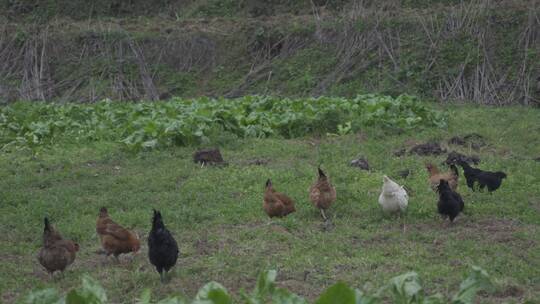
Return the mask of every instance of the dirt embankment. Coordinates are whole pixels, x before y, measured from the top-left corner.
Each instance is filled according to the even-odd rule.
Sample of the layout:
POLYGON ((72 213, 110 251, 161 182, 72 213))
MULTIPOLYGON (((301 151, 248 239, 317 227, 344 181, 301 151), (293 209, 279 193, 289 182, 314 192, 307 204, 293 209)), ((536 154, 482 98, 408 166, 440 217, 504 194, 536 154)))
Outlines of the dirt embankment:
POLYGON ((274 94, 300 96, 334 95, 353 96, 361 92, 379 92, 393 95, 408 93, 444 101, 464 101, 495 105, 514 104, 539 105, 540 99, 540 12, 525 1, 475 1, 453 4, 426 1, 425 5, 410 7, 396 6, 395 1, 363 2, 362 6, 355 1, 332 1, 332 5, 322 1, 293 5, 284 1, 173 1, 167 6, 149 6, 141 1, 129 1, 129 5, 121 1, 93 2, 72 1, 64 6, 42 7, 32 1, 3 2, 8 21, 0 25, 0 103, 21 100, 95 101, 105 98, 117 100, 150 100, 167 99, 173 96, 193 96, 206 95, 234 97, 246 94, 274 94))

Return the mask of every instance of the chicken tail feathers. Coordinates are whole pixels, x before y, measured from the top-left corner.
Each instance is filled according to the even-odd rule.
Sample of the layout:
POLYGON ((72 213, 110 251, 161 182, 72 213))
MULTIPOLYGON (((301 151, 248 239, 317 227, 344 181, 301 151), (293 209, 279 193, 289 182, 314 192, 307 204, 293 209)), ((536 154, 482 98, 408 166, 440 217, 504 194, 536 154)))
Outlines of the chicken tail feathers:
POLYGON ((164 228, 164 223, 163 225, 162 217, 160 211, 153 209, 153 215, 152 224, 152 228, 155 229, 164 228))

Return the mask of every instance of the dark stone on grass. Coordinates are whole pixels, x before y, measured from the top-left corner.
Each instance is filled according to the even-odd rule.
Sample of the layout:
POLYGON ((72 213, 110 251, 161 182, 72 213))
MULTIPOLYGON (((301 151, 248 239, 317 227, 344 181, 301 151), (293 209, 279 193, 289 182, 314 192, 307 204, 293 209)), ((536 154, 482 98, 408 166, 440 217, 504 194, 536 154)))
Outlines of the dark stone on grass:
POLYGON ((540 157, 538 157, 534 159, 535 161, 540 162, 540 157))
POLYGON ((453 151, 448 154, 447 158, 444 163, 449 166, 450 165, 454 164, 455 165, 460 161, 466 162, 470 164, 478 165, 480 163, 480 159, 479 157, 474 155, 472 156, 467 156, 463 154, 459 153, 455 151, 453 151))
POLYGON ((456 136, 455 136, 448 140, 448 143, 453 145, 470 146, 474 149, 478 150, 482 147, 486 146, 487 144, 483 136, 480 135, 476 133, 471 133, 462 137, 456 136))
POLYGON ((446 150, 441 147, 439 143, 435 142, 430 142, 423 144, 419 144, 413 147, 409 152, 409 154, 416 154, 421 156, 434 155, 438 155, 442 154, 446 152, 446 150))
POLYGON ((398 175, 403 178, 406 178, 413 172, 409 169, 403 169, 405 170, 401 170, 397 172, 397 176, 398 175))
POLYGON ((400 157, 406 154, 406 150, 405 148, 401 148, 401 149, 394 151, 393 155, 396 157, 400 157))
POLYGON ((369 163, 368 162, 365 158, 361 157, 351 161, 350 166, 355 167, 357 167, 361 169, 369 171, 370 169, 369 163))
POLYGON ((224 160, 219 150, 220 149, 202 149, 204 150, 199 150, 194 153, 193 158, 193 159, 195 163, 199 163, 203 165, 222 165, 220 166, 227 165, 227 164, 224 160))

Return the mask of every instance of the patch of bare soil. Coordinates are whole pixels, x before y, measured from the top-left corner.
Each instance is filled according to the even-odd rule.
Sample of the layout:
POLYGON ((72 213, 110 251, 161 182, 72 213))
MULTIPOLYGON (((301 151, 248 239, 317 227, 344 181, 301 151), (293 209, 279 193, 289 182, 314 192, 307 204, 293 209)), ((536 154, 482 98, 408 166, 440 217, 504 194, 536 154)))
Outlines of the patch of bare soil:
POLYGON ((521 287, 513 285, 509 285, 511 286, 507 286, 500 290, 497 291, 492 295, 500 298, 515 297, 521 297, 525 293, 523 289, 521 287))
POLYGON ((20 296, 18 293, 11 291, 7 291, 3 293, 2 294, 0 297, 1 302, 4 303, 15 303, 16 299, 20 296))
POLYGON ((434 141, 433 141, 422 144, 419 144, 414 146, 409 150, 409 154, 416 154, 421 156, 434 155, 440 155, 447 152, 446 151, 445 149, 441 147, 439 143, 434 141))
POLYGON ((218 251, 219 250, 217 245, 215 244, 210 243, 207 236, 203 234, 203 236, 195 241, 195 248, 198 255, 210 255, 218 251))
POLYGON ((463 136, 464 137, 456 136, 452 137, 448 142, 448 144, 457 145, 468 147, 470 147, 475 150, 478 150, 483 147, 487 145, 487 143, 483 136, 480 135, 476 133, 472 133, 468 134, 463 136))
MULTIPOLYGON (((487 243, 502 243, 514 246, 516 248, 527 249, 536 244, 534 240, 526 240, 514 237, 515 233, 529 229, 529 226, 523 225, 516 221, 500 219, 488 219, 472 221, 463 216, 459 216, 456 220, 453 225, 445 222, 435 223, 426 223, 408 224, 407 229, 411 231, 445 231, 456 234, 458 238, 470 240, 472 239, 487 243)), ((445 242, 440 240, 438 242, 445 242)))
POLYGON ((463 154, 459 153, 455 151, 453 151, 448 154, 447 158, 444 163, 447 165, 457 164, 460 162, 467 162, 467 163, 476 165, 481 162, 479 157, 474 155, 470 156, 467 156, 463 154))
POLYGON ((525 293, 524 289, 518 286, 513 285, 510 285, 502 287, 493 293, 489 293, 482 291, 479 292, 479 296, 485 299, 490 303, 498 304, 499 303, 523 303, 525 293))

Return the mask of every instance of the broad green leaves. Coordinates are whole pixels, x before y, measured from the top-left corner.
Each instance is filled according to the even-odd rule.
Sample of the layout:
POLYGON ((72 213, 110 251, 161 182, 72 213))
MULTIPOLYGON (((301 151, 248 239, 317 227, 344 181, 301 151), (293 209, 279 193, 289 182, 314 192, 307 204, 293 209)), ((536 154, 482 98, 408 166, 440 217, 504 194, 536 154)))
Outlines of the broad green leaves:
POLYGON ((82 286, 69 292, 66 296, 65 304, 100 304, 107 303, 107 297, 105 291, 101 285, 97 281, 86 275, 82 279, 82 286))
POLYGON ((389 287, 393 298, 394 303, 399 304, 418 303, 422 296, 422 288, 420 280, 416 272, 410 272, 393 278, 390 281, 389 287))
POLYGON ((277 271, 273 270, 262 272, 259 275, 256 286, 252 293, 249 295, 243 295, 243 299, 246 304, 264 304, 269 303, 292 304, 307 304, 308 302, 303 298, 287 290, 275 287, 275 281, 277 277, 277 271))
POLYGON ((325 291, 315 303, 316 304, 330 304, 334 303, 353 304, 361 303, 359 298, 357 300, 357 295, 354 289, 351 288, 344 283, 340 282, 335 284, 325 291))
POLYGON ((465 304, 474 302, 474 298, 478 291, 482 290, 489 291, 489 292, 493 291, 494 287, 486 271, 476 266, 472 266, 472 272, 467 279, 460 284, 460 289, 458 293, 454 296, 452 300, 452 304, 465 304))
POLYGON ((422 126, 446 126, 446 118, 442 113, 432 110, 413 96, 402 95, 395 98, 381 95, 368 94, 349 99, 335 97, 303 98, 295 99, 260 96, 248 96, 236 99, 211 99, 204 97, 196 99, 184 99, 176 98, 167 102, 115 103, 107 100, 93 104, 64 104, 19 102, 0 108, 0 149, 11 147, 27 147, 34 149, 59 142, 106 141, 119 141, 132 150, 148 149, 174 145, 190 145, 208 141, 217 134, 228 132, 240 137, 265 137, 278 135, 288 138, 297 137, 316 132, 321 134, 328 133, 342 135, 355 131, 362 125, 375 125, 400 128, 410 128, 422 126))
POLYGON ((192 304, 231 304, 232 300, 227 291, 221 284, 214 282, 210 282, 201 288, 197 294, 192 304))
MULTIPOLYGON (((342 282, 336 283, 325 291, 314 304, 376 304, 383 303, 383 299, 390 298, 394 304, 439 304, 448 303, 441 294, 437 294, 430 296, 425 295, 420 278, 415 272, 410 272, 391 279, 388 285, 380 289, 376 295, 367 295, 356 289, 350 287, 342 282)), ((82 287, 70 291, 63 299, 55 289, 47 289, 34 291, 24 298, 23 303, 34 304, 96 304, 107 303, 107 298, 104 289, 94 280, 88 276, 83 276, 82 287)), ((276 270, 271 270, 260 273, 254 291, 250 295, 243 294, 241 303, 252 304, 265 304, 269 303, 282 304, 308 304, 305 299, 285 289, 277 288, 275 282, 277 275, 276 270)), ((474 265, 471 274, 461 283, 459 292, 452 299, 452 304, 473 304, 477 292, 481 290, 492 291, 494 287, 486 271, 474 265)), ((234 304, 233 298, 223 286, 215 282, 210 282, 200 289, 192 302, 187 302, 176 296, 166 298, 154 303, 161 304, 234 304)), ((143 304, 151 304, 151 290, 144 290, 140 298, 136 303, 143 304)))

